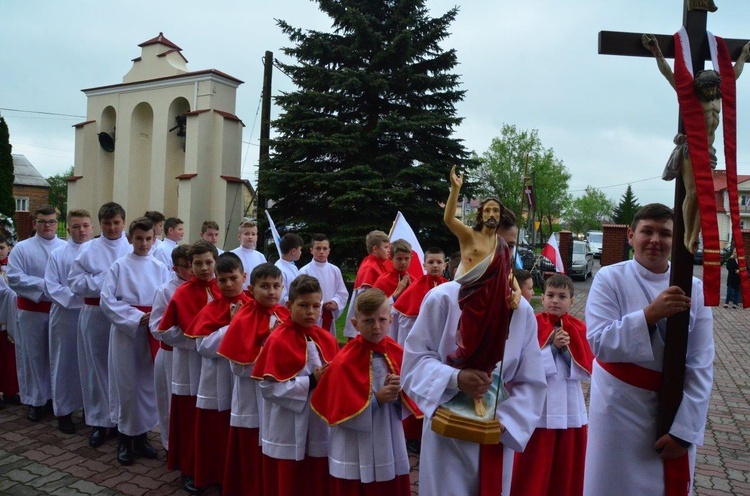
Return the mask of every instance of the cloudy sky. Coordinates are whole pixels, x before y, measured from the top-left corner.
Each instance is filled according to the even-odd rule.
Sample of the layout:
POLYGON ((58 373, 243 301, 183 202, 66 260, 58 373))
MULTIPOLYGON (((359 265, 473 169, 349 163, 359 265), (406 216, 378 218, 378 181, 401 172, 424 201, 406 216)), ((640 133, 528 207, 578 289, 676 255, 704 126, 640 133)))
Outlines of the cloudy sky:
MULTIPOLYGON (((458 49, 458 72, 467 95, 457 109, 465 120, 455 133, 470 149, 482 154, 505 122, 523 129, 537 129, 544 146, 551 147, 572 173, 571 194, 580 195, 587 184, 602 189, 612 200, 618 200, 629 182, 641 203, 660 201, 671 204, 673 186, 658 179, 670 151, 677 123, 677 104, 674 92, 658 71, 653 59, 597 55, 597 33, 602 30, 673 34, 681 25, 683 0, 522 0, 472 0, 464 2, 444 47, 458 49)), ((85 120, 86 99, 80 89, 120 83, 131 67, 131 59, 140 56, 138 44, 161 33, 181 47, 192 71, 216 68, 246 82, 238 90, 237 115, 244 120, 243 177, 254 180, 258 154, 259 114, 264 52, 271 49, 276 57, 287 62, 280 49, 290 44, 275 23, 276 18, 307 29, 328 30, 331 23, 312 0, 295 0, 131 1, 125 2, 2 0, 3 28, 0 32, 0 111, 9 124, 13 152, 25 155, 45 177, 63 171, 73 164, 74 144, 73 124, 85 120), (61 117, 15 110, 68 114, 61 117)), ((726 38, 750 38, 750 14, 742 2, 716 0, 720 11, 709 15, 709 30, 726 38)), ((740 174, 750 173, 750 73, 738 82, 738 161, 740 174)), ((458 1, 426 0, 433 15, 442 15, 458 1)), ((273 73, 274 94, 292 88, 291 81, 279 71, 273 73)), ((719 169, 724 167, 719 143, 719 169)))

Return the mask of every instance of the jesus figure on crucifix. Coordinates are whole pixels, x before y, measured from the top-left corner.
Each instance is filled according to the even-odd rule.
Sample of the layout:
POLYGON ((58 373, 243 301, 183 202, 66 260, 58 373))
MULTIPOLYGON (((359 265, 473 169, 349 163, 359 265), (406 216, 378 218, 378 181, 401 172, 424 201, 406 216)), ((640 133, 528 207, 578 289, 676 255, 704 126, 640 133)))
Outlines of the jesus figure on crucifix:
MULTIPOLYGON (((682 134, 678 134, 674 140, 676 147, 671 156, 663 174, 664 180, 671 180, 678 174, 682 175, 686 192, 682 208, 685 225, 684 243, 687 250, 695 254, 699 246, 699 236, 701 228, 701 222, 692 163, 689 156, 686 137, 682 134)), ((713 145, 715 138, 715 132, 719 124, 719 116, 721 109, 720 75, 715 70, 705 70, 697 73, 692 84, 700 100, 703 111, 708 141, 709 158, 711 167, 715 169, 717 163, 716 150, 713 145)), ((656 58, 658 67, 671 86, 676 89, 674 75, 660 48, 656 37, 645 33, 642 37, 642 43, 656 58)), ((750 57, 750 42, 743 47, 741 54, 734 65, 735 79, 739 78, 743 70, 745 61, 750 57)))

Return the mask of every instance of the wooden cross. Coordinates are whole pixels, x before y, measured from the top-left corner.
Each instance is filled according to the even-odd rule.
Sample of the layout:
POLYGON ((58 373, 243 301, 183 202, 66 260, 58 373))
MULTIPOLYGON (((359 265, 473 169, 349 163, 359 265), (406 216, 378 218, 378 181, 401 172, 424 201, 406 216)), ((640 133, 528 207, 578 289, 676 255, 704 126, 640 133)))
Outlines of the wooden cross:
MULTIPOLYGON (((689 311, 684 311, 667 318, 667 325, 662 376, 662 385, 659 396, 659 417, 657 427, 657 439, 668 433, 682 400, 684 383, 689 319, 689 311)), ((675 192, 674 211, 675 217, 672 248, 672 268, 670 278, 670 285, 677 285, 690 296, 692 288, 693 256, 685 247, 682 241, 684 236, 684 221, 682 211, 682 206, 685 196, 685 190, 681 175, 675 179, 675 192)), ((693 74, 704 69, 704 61, 711 59, 706 31, 708 11, 716 11, 712 0, 684 0, 683 21, 690 42, 693 74)), ((633 33, 602 31, 599 34, 599 54, 647 57, 653 58, 653 54, 642 45, 642 33, 633 33)), ((675 44, 673 35, 656 35, 664 57, 674 58, 675 44)), ((738 58, 747 40, 724 39, 733 62, 738 58)), ((678 132, 685 134, 681 117, 678 123, 678 132)))

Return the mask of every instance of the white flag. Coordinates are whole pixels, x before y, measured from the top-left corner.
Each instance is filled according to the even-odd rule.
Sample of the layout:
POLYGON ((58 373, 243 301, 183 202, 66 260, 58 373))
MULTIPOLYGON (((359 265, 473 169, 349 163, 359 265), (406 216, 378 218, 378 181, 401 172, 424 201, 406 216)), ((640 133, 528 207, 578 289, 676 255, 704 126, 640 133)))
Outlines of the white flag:
POLYGON ((402 239, 410 243, 412 250, 412 260, 408 272, 416 278, 420 278, 425 274, 424 265, 424 252, 413 230, 405 219, 402 213, 399 210, 393 224, 389 234, 389 239, 392 241, 402 239))
POLYGON ((282 257, 282 254, 280 246, 280 242, 281 238, 272 219, 268 210, 265 210, 265 212, 269 222, 272 236, 280 258, 282 257))

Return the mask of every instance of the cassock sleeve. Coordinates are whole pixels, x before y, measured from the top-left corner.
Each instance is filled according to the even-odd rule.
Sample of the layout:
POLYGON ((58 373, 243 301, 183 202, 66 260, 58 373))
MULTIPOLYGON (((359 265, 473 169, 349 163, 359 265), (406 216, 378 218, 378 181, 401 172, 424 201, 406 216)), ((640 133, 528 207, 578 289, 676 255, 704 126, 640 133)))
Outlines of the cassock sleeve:
POLYGON ((10 252, 7 270, 8 285, 15 291, 17 295, 26 298, 35 302, 39 302, 44 295, 44 279, 40 277, 28 275, 29 267, 29 262, 27 258, 30 254, 23 253, 26 250, 20 250, 17 248, 10 252))
POLYGON ((241 364, 234 362, 230 360, 230 368, 233 373, 239 377, 251 377, 254 364, 241 364))
POLYGON ((196 349, 202 357, 211 359, 216 358, 223 358, 217 352, 220 344, 229 326, 226 325, 206 336, 202 337, 196 338, 196 349))
POLYGON ((82 297, 99 297, 107 271, 98 272, 94 272, 89 263, 89 250, 83 248, 72 264, 68 278, 68 283, 71 291, 75 294, 82 297))
POLYGON ((114 264, 107 274, 105 278, 101 293, 101 300, 100 305, 104 313, 117 330, 126 332, 129 336, 133 337, 137 336, 140 326, 140 320, 145 313, 122 300, 122 295, 118 294, 120 288, 118 288, 119 271, 124 268, 119 264, 114 264))
POLYGON ((335 290, 333 299, 331 300, 336 302, 338 309, 333 313, 334 319, 338 318, 343 311, 349 298, 349 294, 342 276, 340 269, 336 267, 335 273, 333 278, 335 282, 335 290))
POLYGON ((163 336, 161 332, 158 331, 158 327, 165 312, 168 305, 167 297, 168 285, 163 285, 156 291, 149 322, 149 329, 153 337, 157 340, 161 341, 163 336))
POLYGON ((622 297, 618 292, 610 270, 606 267, 599 271, 594 279, 587 301, 585 313, 586 313, 587 336, 592 351, 596 357, 606 362, 641 362, 652 361, 654 358, 649 329, 642 309, 625 315, 620 315, 618 297, 622 297))
POLYGON ((62 257, 63 252, 59 252, 56 250, 51 254, 45 269, 45 276, 44 278, 46 291, 48 295, 55 303, 64 308, 70 308, 75 298, 75 296, 67 285, 67 273, 61 273, 62 257))
POLYGON ((713 334, 713 319, 711 310, 704 306, 703 285, 701 281, 694 278, 693 282, 691 319, 692 325, 689 330, 688 345, 683 398, 674 421, 669 432, 679 438, 697 445, 703 445, 704 432, 713 380, 714 343, 713 334))
POLYGON ((451 302, 448 293, 430 291, 427 295, 412 329, 404 344, 404 353, 401 373, 404 389, 409 397, 415 401, 422 412, 429 418, 433 416, 438 406, 452 398, 459 390, 448 387, 452 374, 456 369, 443 362, 444 357, 456 348, 455 337, 459 313, 457 302, 451 302), (455 309, 450 308, 455 304, 455 309))
POLYGON ((517 452, 523 451, 541 416, 546 394, 547 387, 537 335, 537 322, 530 305, 523 300, 518 309, 514 312, 511 322, 509 335, 506 346, 502 377, 510 398, 498 404, 497 413, 498 419, 506 429, 501 436, 501 443, 517 452))
POLYGON ((297 414, 301 414, 309 400, 308 396, 310 381, 308 376, 298 376, 294 378, 283 382, 277 382, 272 380, 266 379, 260 381, 259 385, 263 398, 276 404, 297 414))

